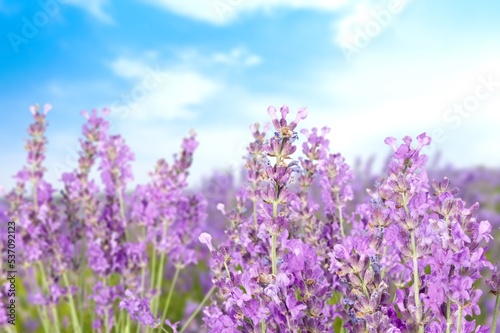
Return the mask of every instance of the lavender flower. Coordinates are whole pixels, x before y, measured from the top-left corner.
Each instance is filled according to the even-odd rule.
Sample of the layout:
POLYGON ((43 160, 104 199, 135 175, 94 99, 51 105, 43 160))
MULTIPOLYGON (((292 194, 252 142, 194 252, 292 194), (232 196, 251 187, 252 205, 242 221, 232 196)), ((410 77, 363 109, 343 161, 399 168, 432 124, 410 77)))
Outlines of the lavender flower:
POLYGON ((119 306, 120 309, 125 309, 129 314, 133 321, 138 321, 145 326, 149 326, 154 328, 160 325, 160 320, 156 319, 151 312, 149 305, 149 300, 134 296, 134 293, 129 290, 125 290, 125 298, 120 301, 119 306))

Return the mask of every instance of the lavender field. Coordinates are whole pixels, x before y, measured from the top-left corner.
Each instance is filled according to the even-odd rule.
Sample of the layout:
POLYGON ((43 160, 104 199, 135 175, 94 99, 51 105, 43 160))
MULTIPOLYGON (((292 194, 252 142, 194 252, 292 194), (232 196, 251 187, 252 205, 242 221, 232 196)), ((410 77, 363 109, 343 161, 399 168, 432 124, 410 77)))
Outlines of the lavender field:
POLYGON ((84 112, 77 169, 60 175, 65 188, 58 192, 45 178, 46 131, 51 105, 30 107, 33 118, 26 143, 26 162, 15 176, 16 186, 4 195, 0 215, 9 233, 2 233, 2 300, 0 323, 6 332, 427 332, 496 332, 500 298, 500 273, 497 269, 500 217, 500 178, 498 170, 480 169, 455 170, 451 168, 435 169, 428 167, 428 158, 421 150, 433 141, 425 132, 413 139, 407 136, 400 140, 390 137, 384 141, 393 152, 382 173, 351 168, 340 153, 330 151, 329 128, 303 128, 308 112, 304 107, 291 115, 287 106, 267 108, 270 123, 249 126, 254 140, 249 142, 244 160, 244 181, 237 184, 231 174, 215 173, 201 188, 189 187, 189 171, 199 143, 193 131, 181 141, 178 154, 167 160, 161 159, 151 169, 149 182, 130 187, 134 155, 121 135, 109 132, 108 110, 84 112))
POLYGON ((500 26, 498 1, 361 0, 0 0, 0 333, 500 333, 500 26))

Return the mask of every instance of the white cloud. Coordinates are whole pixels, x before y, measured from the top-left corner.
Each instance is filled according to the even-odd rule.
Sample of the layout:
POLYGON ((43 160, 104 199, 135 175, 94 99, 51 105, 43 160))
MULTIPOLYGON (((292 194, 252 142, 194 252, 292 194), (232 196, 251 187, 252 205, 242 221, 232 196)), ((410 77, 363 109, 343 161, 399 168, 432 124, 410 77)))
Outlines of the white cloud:
POLYGON ((343 12, 340 19, 337 19, 333 22, 334 34, 333 42, 339 46, 348 62, 352 61, 353 57, 357 56, 376 39, 390 28, 396 24, 397 18, 401 13, 406 12, 410 4, 411 0, 386 0, 382 2, 371 0, 359 0, 361 1, 351 3, 347 10, 343 12))
POLYGON ((195 72, 173 72, 169 74, 159 86, 146 93, 144 100, 138 101, 136 109, 141 111, 132 112, 134 118, 145 120, 145 119, 158 118, 171 119, 192 118, 197 117, 192 108, 201 105, 208 99, 221 89, 221 86, 215 81, 205 77, 195 72))
POLYGON ((372 23, 379 26, 380 30, 384 29, 388 25, 389 25, 395 16, 404 11, 409 4, 411 0, 386 0, 382 2, 371 0, 363 0, 361 1, 353 2, 347 11, 347 15, 344 16, 339 20, 335 22, 337 30, 337 34, 335 38, 336 42, 354 43, 354 38, 358 35, 360 30, 364 32, 373 28, 368 25, 372 23))
POLYGON ((77 6, 89 12, 89 13, 105 23, 114 23, 113 18, 104 11, 103 6, 107 4, 109 0, 65 0, 64 3, 65 3, 77 6))
POLYGON ((180 72, 171 72, 161 77, 155 82, 152 75, 146 75, 140 80, 136 81, 135 85, 111 104, 111 109, 118 110, 118 114, 125 114, 129 115, 131 119, 144 121, 156 119, 191 119, 197 116, 193 109, 202 105, 205 101, 213 96, 221 87, 219 83, 204 76, 198 73, 190 71, 182 71, 180 72))
MULTIPOLYGON (((473 54, 466 52, 449 57, 444 55, 424 59, 420 53, 411 54, 404 52, 397 55, 387 54, 387 50, 374 48, 370 53, 343 71, 319 71, 305 81, 322 82, 314 89, 320 92, 308 106, 311 110, 308 122, 314 124, 328 124, 332 129, 332 146, 347 156, 351 164, 357 156, 376 155, 380 163, 389 150, 383 142, 385 137, 393 136, 399 139, 406 135, 415 136, 425 131, 435 139, 429 152, 430 156, 441 150, 444 159, 458 166, 473 166, 481 163, 493 166, 500 164, 500 157, 485 153, 493 148, 493 142, 500 142, 500 133, 492 129, 500 124, 500 70, 500 65, 491 50, 486 53, 473 54), (475 94, 476 89, 483 79, 487 79, 491 75, 497 86, 488 98, 480 102, 476 110, 463 117, 453 112, 456 121, 451 122, 448 113, 455 103, 462 103, 467 97, 475 94), (442 131, 441 140, 438 131, 442 131), (332 105, 337 105, 332 111, 332 105)), ((487 93, 483 87, 482 92, 487 93)))
POLYGON ((60 97, 65 95, 65 90, 62 86, 55 82, 51 82, 47 84, 47 91, 52 95, 60 97))
POLYGON ((140 61, 126 58, 118 58, 111 63, 110 67, 117 76, 124 78, 131 79, 135 79, 140 78, 147 74, 150 69, 146 64, 140 61))
POLYGON ((310 8, 320 10, 335 10, 349 2, 346 0, 192 0, 188 1, 168 0, 145 0, 145 1, 159 6, 176 14, 215 24, 224 24, 233 20, 237 17, 239 13, 246 11, 265 10, 269 10, 275 7, 302 8, 310 8))
POLYGON ((238 87, 227 85, 219 79, 213 79, 192 68, 194 63, 199 67, 214 69, 214 65, 242 67, 249 67, 258 65, 262 61, 260 57, 250 52, 245 48, 241 46, 232 49, 228 52, 219 52, 209 55, 202 55, 195 51, 180 53, 181 61, 173 67, 162 69, 157 65, 153 67, 148 64, 156 61, 156 56, 151 59, 142 60, 121 57, 110 63, 109 67, 117 76, 127 80, 135 85, 122 93, 120 97, 111 104, 116 109, 121 109, 115 113, 130 115, 132 119, 144 121, 155 119, 192 119, 198 116, 194 110, 198 108, 207 109, 206 105, 212 105, 223 101, 226 108, 231 104, 232 109, 241 110, 241 100, 247 100, 246 105, 253 105, 253 96, 248 96, 247 92, 239 90, 238 87))
POLYGON ((243 45, 239 45, 227 51, 220 51, 213 53, 203 54, 193 48, 188 48, 178 49, 174 51, 175 57, 179 64, 189 67, 195 66, 198 68, 208 69, 212 70, 217 66, 236 67, 239 69, 243 69, 256 66, 261 65, 264 61, 260 55, 255 54, 250 51, 243 45))
POLYGON ((221 53, 221 52, 213 54, 211 58, 213 62, 228 65, 245 67, 249 67, 258 65, 263 61, 260 57, 254 54, 249 53, 246 49, 241 47, 233 48, 229 53, 221 53))

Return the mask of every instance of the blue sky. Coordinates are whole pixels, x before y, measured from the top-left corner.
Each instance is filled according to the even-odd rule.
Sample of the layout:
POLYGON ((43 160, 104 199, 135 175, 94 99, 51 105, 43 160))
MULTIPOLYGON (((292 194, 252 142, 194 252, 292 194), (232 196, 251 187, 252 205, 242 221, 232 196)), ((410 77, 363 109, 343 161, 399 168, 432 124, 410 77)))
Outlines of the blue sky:
POLYGON ((0 0, 0 141, 0 185, 8 188, 14 184, 11 177, 23 164, 25 129, 30 121, 29 105, 51 103, 47 166, 49 180, 56 180, 59 173, 74 168, 78 138, 83 120, 79 111, 111 107, 113 131, 123 135, 137 156, 133 171, 138 182, 145 181, 156 160, 176 152, 183 136, 192 128, 196 130, 201 144, 193 166, 193 181, 197 182, 217 168, 232 169, 239 165, 249 136, 248 127, 254 121, 267 121, 266 106, 287 104, 293 110, 306 105, 310 113, 303 126, 331 127, 332 149, 343 153, 352 164, 357 156, 366 158, 376 153, 382 162, 390 149, 382 142, 388 136, 417 135, 425 131, 437 139, 429 154, 441 151, 443 161, 459 166, 489 165, 500 167, 498 147, 500 140, 500 3, 492 0, 475 4, 467 1, 393 0, 389 1, 301 0, 87 0, 50 0, 25 2, 0 0))

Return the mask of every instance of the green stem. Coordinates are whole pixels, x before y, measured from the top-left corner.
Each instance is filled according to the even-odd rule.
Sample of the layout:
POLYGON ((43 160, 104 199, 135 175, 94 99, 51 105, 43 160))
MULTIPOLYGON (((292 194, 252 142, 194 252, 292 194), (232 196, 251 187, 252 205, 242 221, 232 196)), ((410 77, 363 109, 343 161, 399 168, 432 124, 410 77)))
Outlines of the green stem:
POLYGON ((125 207, 122 193, 121 188, 118 188, 117 191, 119 203, 120 212, 120 216, 122 219, 124 223, 125 221, 125 207))
POLYGON ((48 292, 47 281, 44 267, 41 262, 42 261, 37 261, 37 264, 40 271, 42 282, 43 291, 46 292, 48 292))
POLYGON ((80 322, 84 323, 84 315, 83 306, 85 298, 86 284, 86 269, 85 271, 86 263, 86 258, 85 254, 86 248, 86 241, 85 235, 81 238, 82 243, 81 247, 80 270, 79 278, 80 292, 80 296, 82 301, 79 303, 80 321, 80 322))
MULTIPOLYGON (((156 281, 156 290, 158 291, 158 295, 153 299, 153 302, 152 307, 153 313, 157 313, 157 309, 160 295, 161 295, 162 289, 163 278, 165 262, 166 256, 164 251, 160 255, 160 259, 159 268, 157 272, 156 281)), ((164 221, 164 227, 162 237, 164 240, 167 234, 168 226, 167 221, 164 221)))
MULTIPOLYGON (((387 245, 384 245, 384 243, 382 243, 383 248, 384 246, 383 251, 382 258, 385 258, 387 253, 387 245)), ((381 271, 381 275, 382 279, 385 277, 386 271, 385 269, 381 271)))
POLYGON ((337 191, 336 195, 338 212, 339 216, 339 223, 341 236, 342 238, 346 236, 345 235, 343 225, 343 218, 342 209, 340 203, 339 193, 337 191))
POLYGON ((364 280, 358 272, 356 275, 361 282, 362 282, 362 286, 363 292, 365 296, 369 301, 370 297, 370 296, 366 286, 366 284, 364 280))
POLYGON ((255 230, 258 230, 258 226, 257 213, 257 204, 255 199, 252 200, 253 204, 253 216, 254 226, 255 230))
MULTIPOLYGON (((109 329, 108 325, 109 319, 108 313, 105 309, 104 318, 104 331, 105 333, 109 333, 109 329)), ((105 288, 107 288, 108 282, 108 280, 106 276, 103 280, 104 289, 105 288)))
MULTIPOLYGON (((157 258, 157 252, 155 247, 153 247, 152 252, 152 260, 150 272, 150 283, 149 287, 152 288, 154 288, 155 282, 155 275, 157 267, 156 268, 157 258)), ((146 332, 148 332, 148 333, 152 330, 148 327, 146 328, 146 332)), ((154 305, 155 299, 153 299, 152 303, 152 310, 154 305)), ((140 325, 138 325, 137 329, 138 329, 137 333, 139 333, 139 329, 140 325)))
POLYGON ((287 313, 285 314, 287 322, 287 326, 290 332, 293 332, 293 330, 292 330, 289 318, 289 313, 287 313))
POLYGON ((117 327, 116 332, 120 332, 122 331, 121 327, 122 329, 123 319, 123 315, 124 311, 123 310, 119 312, 117 327))
POLYGON ((261 333, 266 333, 266 325, 264 320, 261 320, 260 325, 260 329, 261 333))
POLYGON ((54 328, 56 333, 59 333, 60 331, 60 327, 57 310, 55 306, 53 305, 50 306, 50 307, 54 322, 54 328))
POLYGON ((169 333, 166 329, 161 326, 158 328, 161 329, 163 332, 168 333, 169 333))
POLYGON ((277 207, 278 209, 277 205, 278 206, 277 202, 273 202, 273 218, 275 219, 277 216, 277 207))
MULTIPOLYGON (((72 322, 75 332, 80 333, 82 332, 80 326, 76 309, 72 293, 68 293, 70 309, 70 313, 72 322)), ((69 291, 71 289, 69 281, 67 275, 66 271, 62 276, 65 284, 69 291)))
POLYGON ((125 331, 127 333, 131 332, 130 331, 130 319, 128 315, 127 317, 125 331))
MULTIPOLYGON (((43 291, 49 293, 49 289, 48 282, 45 271, 44 267, 40 261, 37 262, 41 274, 42 280, 43 291)), ((54 323, 54 326, 55 332, 60 332, 60 328, 57 310, 54 306, 55 305, 51 305, 49 306, 51 311, 54 323)))
POLYGON ((9 326, 5 326, 7 333, 16 333, 13 328, 9 326))
POLYGON ((154 285, 155 280, 154 280, 156 269, 156 263, 157 257, 156 248, 153 248, 152 253, 152 262, 150 272, 150 287, 153 287, 154 285))
POLYGON ((107 311, 105 311, 104 318, 104 331, 105 333, 109 333, 109 329, 108 325, 109 317, 107 311))
MULTIPOLYGON (((141 296, 144 296, 145 290, 146 269, 146 267, 148 265, 143 265, 141 268, 141 286, 140 293, 141 291, 141 296)), ((146 239, 146 227, 144 227, 143 230, 143 240, 145 243, 146 239)), ((146 254, 147 252, 147 242, 145 247, 146 249, 146 254)))
POLYGON ((500 304, 500 295, 499 293, 496 297, 496 299, 494 311, 492 323, 491 328, 491 332, 496 332, 498 316, 500 304))
POLYGON ((271 254, 272 270, 272 274, 277 275, 277 256, 276 247, 277 235, 273 233, 271 236, 271 254))
POLYGON ((125 206, 122 193, 121 188, 119 188, 117 189, 117 193, 119 204, 120 216, 124 225, 125 229, 125 239, 131 241, 130 234, 127 228, 125 214, 125 206))
POLYGON ((161 322, 163 323, 165 319, 168 312, 169 304, 170 304, 173 293, 181 268, 182 267, 176 266, 175 274, 174 275, 170 289, 167 297, 166 304, 164 308, 163 313, 161 318, 161 322))
POLYGON ((406 196, 406 192, 404 192, 400 195, 402 195, 402 201, 404 209, 407 214, 409 214, 409 210, 407 205, 406 196))
POLYGON ((37 186, 37 181, 33 181, 33 200, 34 210, 35 212, 38 211, 38 203, 37 186))
POLYGON ((451 331, 451 327, 452 323, 451 318, 451 303, 449 297, 447 300, 446 317, 446 333, 450 333, 451 331))
MULTIPOLYGON (((462 313, 463 309, 461 305, 459 305, 458 314, 457 327, 457 331, 458 333, 462 333, 462 321, 463 317, 462 313)), ((493 332, 492 330, 491 332, 493 332)))
POLYGON ((36 306, 38 312, 42 323, 43 328, 45 333, 50 333, 48 318, 47 319, 47 314, 45 313, 45 309, 40 306, 36 306))
POLYGON ((420 322, 422 318, 422 309, 419 294, 420 289, 419 284, 418 260, 415 238, 414 230, 410 231, 411 239, 412 252, 413 262, 413 272, 414 284, 413 282, 414 292, 415 304, 417 313, 416 314, 419 326, 419 332, 423 333, 423 327, 420 322))
POLYGON ((192 321, 203 307, 206 302, 210 297, 217 287, 213 286, 212 287, 209 291, 205 296, 199 305, 196 309, 191 315, 182 327, 179 333, 183 333, 192 321))
POLYGON ((157 310, 158 300, 161 295, 162 291, 162 286, 164 278, 163 277, 164 272, 165 260, 166 258, 165 253, 161 253, 160 256, 159 268, 158 269, 156 279, 156 289, 158 293, 157 297, 156 295, 153 301, 153 306, 154 312, 155 314, 157 310))
MULTIPOLYGON (((277 235, 273 232, 272 231, 271 238, 271 256, 272 270, 272 274, 277 275, 277 256, 276 247, 277 235)), ((273 219, 276 219, 277 215, 277 202, 273 202, 273 219)))
MULTIPOLYGON (((95 311, 90 311, 90 323, 94 323, 95 319, 96 319, 96 315, 95 311)), ((94 332, 95 330, 93 329, 92 331, 94 332)))

